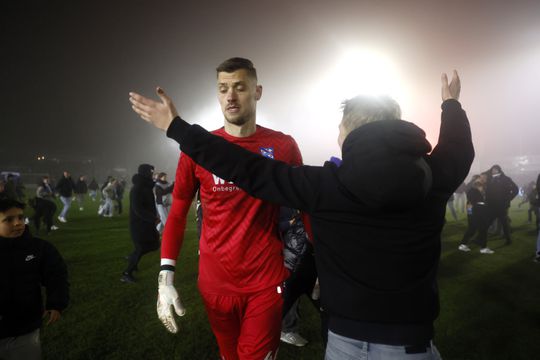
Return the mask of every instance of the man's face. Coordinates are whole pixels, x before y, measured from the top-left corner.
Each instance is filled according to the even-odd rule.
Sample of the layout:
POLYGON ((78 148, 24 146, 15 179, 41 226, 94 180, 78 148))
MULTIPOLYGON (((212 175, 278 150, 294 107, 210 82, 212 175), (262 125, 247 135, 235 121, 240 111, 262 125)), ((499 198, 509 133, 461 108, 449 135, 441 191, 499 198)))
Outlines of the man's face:
POLYGON ((15 238, 20 236, 23 234, 25 227, 24 219, 23 210, 18 208, 12 208, 0 213, 0 236, 7 238, 15 238))
POLYGON ((63 176, 64 174, 64 177, 68 178, 70 176, 69 172, 65 171, 64 170, 63 176))
POLYGON ((256 84, 256 80, 249 76, 246 70, 241 69, 231 73, 223 72, 218 73, 218 79, 217 83, 218 89, 218 99, 226 121, 235 125, 242 125, 250 121, 255 119, 256 109, 256 103, 260 98, 262 94, 262 87, 256 84))

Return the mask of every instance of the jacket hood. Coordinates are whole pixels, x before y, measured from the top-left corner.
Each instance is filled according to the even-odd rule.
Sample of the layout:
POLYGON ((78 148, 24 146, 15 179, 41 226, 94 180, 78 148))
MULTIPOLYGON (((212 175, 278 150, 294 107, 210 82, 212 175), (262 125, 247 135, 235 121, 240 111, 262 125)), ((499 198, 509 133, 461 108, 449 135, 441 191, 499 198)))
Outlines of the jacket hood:
POLYGON ((425 137, 424 131, 412 123, 401 120, 386 120, 366 124, 351 132, 344 141, 342 149, 343 162, 338 170, 338 177, 342 185, 360 201, 375 208, 405 209, 424 199, 431 186, 431 171, 424 158, 431 150, 431 146, 425 137))
POLYGON ((148 164, 140 164, 138 168, 138 174, 144 177, 152 178, 154 168, 152 165, 148 164))
POLYGON ((151 177, 147 177, 139 174, 139 173, 133 175, 132 180, 133 185, 136 186, 150 187, 151 189, 154 185, 154 182, 151 177))

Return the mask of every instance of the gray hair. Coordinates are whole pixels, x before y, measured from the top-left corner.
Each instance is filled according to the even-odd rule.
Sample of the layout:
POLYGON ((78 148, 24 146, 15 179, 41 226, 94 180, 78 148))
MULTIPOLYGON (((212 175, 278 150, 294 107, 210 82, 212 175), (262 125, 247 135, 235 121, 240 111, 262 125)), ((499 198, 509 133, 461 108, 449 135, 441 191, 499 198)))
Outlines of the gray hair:
POLYGON ((342 124, 347 133, 349 133, 363 125, 372 122, 384 120, 401 120, 401 110, 399 105, 395 100, 388 96, 385 95, 379 96, 359 95, 355 97, 344 101, 343 100, 341 108, 343 112, 342 124))

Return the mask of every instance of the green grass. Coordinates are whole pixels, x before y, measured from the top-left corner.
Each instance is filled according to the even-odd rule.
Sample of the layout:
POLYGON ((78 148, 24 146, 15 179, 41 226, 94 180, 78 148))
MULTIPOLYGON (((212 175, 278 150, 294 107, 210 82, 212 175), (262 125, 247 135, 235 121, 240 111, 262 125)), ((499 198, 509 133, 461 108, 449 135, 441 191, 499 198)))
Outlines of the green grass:
MULTIPOLYGON (((198 263, 195 224, 191 213, 175 279, 188 313, 179 320, 181 330, 175 335, 168 333, 157 318, 155 307, 159 266, 159 251, 144 256, 136 274, 137 284, 125 284, 118 281, 126 263, 124 258, 132 249, 126 214, 112 218, 98 218, 97 203, 88 202, 81 213, 75 205, 70 211, 67 224, 59 224, 61 229, 44 238, 54 243, 63 255, 68 266, 71 286, 71 303, 60 321, 43 329, 42 340, 44 359, 56 360, 67 359, 179 359, 183 360, 218 359, 218 351, 196 285, 198 263)), ((497 252, 493 255, 480 255, 475 247, 471 253, 457 252, 457 246, 467 225, 463 214, 458 222, 449 221, 443 233, 443 249, 440 268, 441 313, 436 323, 436 344, 445 360, 501 359, 530 360, 539 358, 540 350, 540 292, 539 279, 540 265, 532 261, 536 238, 534 226, 526 223, 526 210, 512 209, 514 243, 510 246, 502 246, 503 240, 493 236, 489 237, 489 246, 497 252)), ((311 341, 305 348, 299 348, 281 344, 278 359, 323 359, 318 316, 307 301, 303 301, 300 333, 311 341)))

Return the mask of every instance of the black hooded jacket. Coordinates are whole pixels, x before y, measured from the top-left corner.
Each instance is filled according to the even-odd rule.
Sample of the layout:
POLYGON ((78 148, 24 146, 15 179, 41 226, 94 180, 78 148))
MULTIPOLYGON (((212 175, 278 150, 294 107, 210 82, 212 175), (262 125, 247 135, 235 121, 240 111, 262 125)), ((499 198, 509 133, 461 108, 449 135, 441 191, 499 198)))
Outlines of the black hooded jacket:
POLYGON ((19 336, 30 332, 40 327, 44 308, 42 298, 41 287, 45 287, 46 293, 45 309, 63 310, 67 307, 69 299, 69 289, 67 269, 63 259, 54 246, 46 241, 32 236, 27 227, 22 235, 17 238, 6 238, 0 237, 0 338, 19 336))
POLYGON ((488 206, 493 209, 507 209, 510 205, 511 201, 518 195, 518 187, 511 178, 505 175, 499 165, 495 165, 488 172, 490 175, 493 168, 497 168, 499 170, 499 174, 495 176, 489 176, 486 188, 486 201, 488 206))
POLYGON ((322 306, 330 316, 329 329, 341 335, 366 341, 387 344, 423 344, 433 338, 433 322, 439 311, 438 291, 436 277, 441 248, 440 235, 444 222, 446 202, 468 173, 474 154, 468 119, 459 102, 447 99, 442 105, 442 118, 438 143, 432 152, 423 131, 414 125, 403 121, 381 121, 364 125, 350 133, 343 144, 343 161, 340 167, 328 161, 323 167, 307 166, 295 167, 248 152, 208 133, 198 125, 190 125, 179 118, 174 119, 166 134, 180 143, 182 151, 203 167, 220 177, 230 181, 255 197, 307 212, 311 216, 317 266, 320 281, 322 306))
POLYGON ((130 230, 133 241, 137 243, 152 242, 159 241, 159 234, 156 229, 156 220, 158 219, 153 192, 154 182, 151 177, 146 174, 137 173, 132 178, 133 187, 130 192, 130 230))

